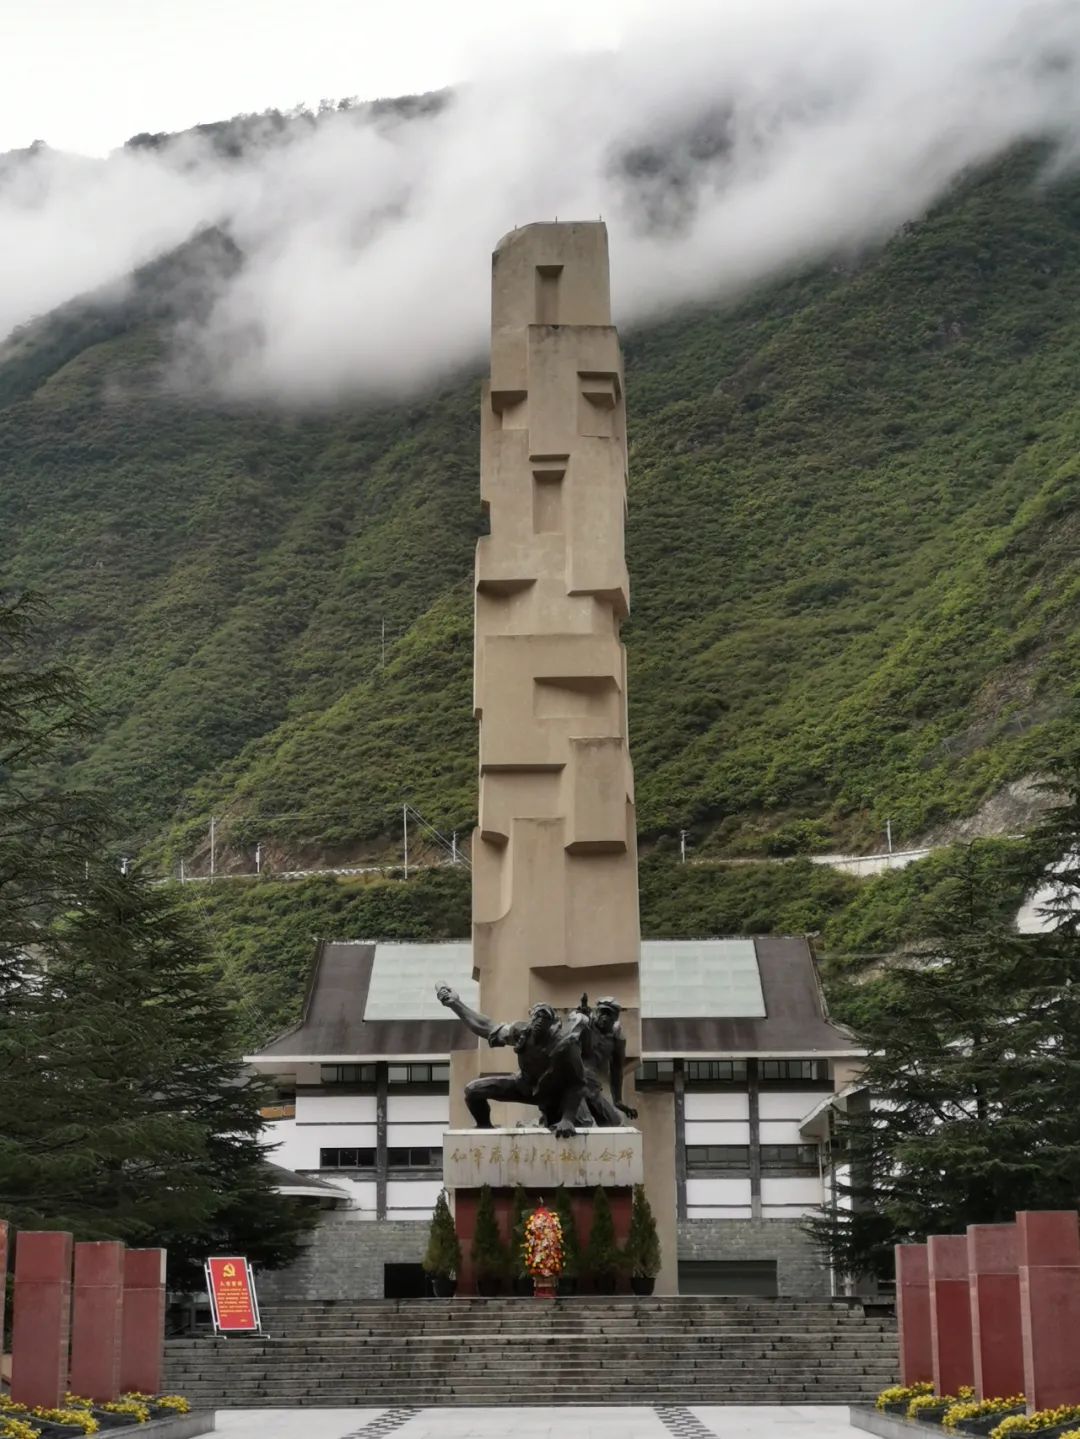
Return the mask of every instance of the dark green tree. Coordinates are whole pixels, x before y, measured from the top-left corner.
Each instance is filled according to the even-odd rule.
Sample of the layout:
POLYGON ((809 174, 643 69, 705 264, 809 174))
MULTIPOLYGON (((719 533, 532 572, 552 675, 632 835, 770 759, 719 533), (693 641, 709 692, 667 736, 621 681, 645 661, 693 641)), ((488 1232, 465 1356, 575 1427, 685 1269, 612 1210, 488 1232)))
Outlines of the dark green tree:
MULTIPOLYGON (((1021 934, 997 917, 992 875, 975 853, 967 873, 959 869, 949 912, 939 916, 938 939, 902 955, 865 988, 857 1035, 868 1051, 863 1098, 838 1117, 834 1145, 842 1206, 808 1222, 811 1233, 842 1272, 890 1274, 894 1243, 961 1230, 970 1223, 1009 1221, 1019 1208, 1075 1208, 1080 1196, 1080 942, 1068 927, 1040 934, 1021 934)), ((1014 885, 1013 861, 1005 855, 999 882, 1014 885)))
POLYGON ((636 1277, 654 1278, 659 1272, 661 1265, 661 1251, 655 1220, 643 1185, 637 1185, 634 1189, 630 1228, 624 1254, 624 1261, 629 1272, 636 1277))
POLYGON ((445 1190, 438 1197, 430 1225, 428 1244, 422 1263, 424 1270, 430 1275, 445 1278, 455 1278, 461 1265, 461 1248, 445 1190))
POLYGON ((530 1201, 522 1185, 518 1184, 514 1189, 512 1202, 510 1240, 510 1274, 515 1279, 523 1279, 528 1276, 524 1255, 525 1227, 529 1215, 535 1207, 530 1201))
POLYGON ((292 1258, 308 1215, 273 1192, 261 1143, 260 1091, 242 1073, 228 1005, 198 931, 172 894, 105 861, 106 820, 99 802, 50 781, 51 768, 61 769, 66 741, 91 721, 81 691, 70 675, 32 664, 32 604, 0 605, 0 1051, 5 1120, 0 1129, 0 1213, 20 1226, 70 1227, 79 1238, 116 1237, 138 1244, 163 1244, 170 1250, 170 1283, 179 1288, 197 1282, 202 1256, 227 1244, 266 1266, 292 1258))
POLYGON ((581 1272, 581 1251, 579 1246, 571 1201, 569 1193, 564 1185, 559 1185, 556 1191, 554 1208, 559 1217, 562 1231, 563 1261, 563 1275, 568 1279, 577 1279, 581 1272))
POLYGON ((27 958, 47 937, 59 914, 64 913, 79 896, 87 865, 100 856, 103 815, 99 800, 49 779, 49 770, 62 760, 66 745, 90 729, 93 719, 83 690, 71 671, 61 667, 44 667, 34 662, 34 623, 43 607, 30 596, 7 602, 0 599, 0 999, 6 1006, 19 1002, 34 964, 27 958))
POLYGON ((591 1229, 585 1251, 584 1266, 586 1272, 594 1281, 605 1282, 614 1278, 620 1268, 621 1253, 617 1244, 613 1217, 607 1193, 602 1187, 597 1187, 593 1192, 591 1229))
POLYGON ((504 1281, 508 1273, 509 1257, 499 1229, 492 1190, 486 1183, 481 1188, 477 1209, 476 1224, 470 1252, 475 1273, 478 1280, 491 1283, 504 1281))

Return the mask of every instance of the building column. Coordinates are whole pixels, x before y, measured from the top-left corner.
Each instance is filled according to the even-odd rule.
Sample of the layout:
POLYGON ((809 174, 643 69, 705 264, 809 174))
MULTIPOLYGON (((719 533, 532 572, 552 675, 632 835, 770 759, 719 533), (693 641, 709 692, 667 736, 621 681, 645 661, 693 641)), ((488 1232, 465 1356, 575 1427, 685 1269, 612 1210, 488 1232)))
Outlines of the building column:
POLYGON ((673 1089, 674 1105, 675 1154, 676 1193, 677 1215, 678 1220, 685 1220, 688 1216, 687 1193, 687 1173, 684 1060, 678 1059, 674 1061, 673 1089))
POLYGON ((75 1394, 101 1402, 109 1402, 119 1398, 123 1296, 124 1290, 124 1244, 114 1241, 78 1242, 74 1247, 74 1286, 72 1316, 70 1387, 75 1394))
POLYGON ((762 1220, 762 1202, 759 1085, 759 1061, 752 1059, 747 1062, 749 1136, 749 1165, 752 1220, 762 1220))
POLYGON ((73 1239, 71 1233, 22 1231, 17 1238, 12 1334, 12 1354, 11 1399, 32 1407, 60 1408, 67 1387, 73 1239))
POLYGON ((124 1278, 120 1384, 122 1392, 160 1393, 163 1380, 164 1342, 166 1305, 166 1250, 149 1248, 127 1250, 124 1257, 124 1278))
POLYGON ((1077 1336, 1080 1332, 1080 1232, 1076 1210, 1021 1212, 1017 1214, 1018 1268, 1024 1364, 1024 1389, 1030 1412, 1075 1402, 1080 1391, 1080 1358, 1077 1351, 1077 1336))
POLYGON ((376 1216, 378 1220, 385 1220, 387 1213, 388 1150, 388 1063, 381 1062, 376 1065, 376 1216))

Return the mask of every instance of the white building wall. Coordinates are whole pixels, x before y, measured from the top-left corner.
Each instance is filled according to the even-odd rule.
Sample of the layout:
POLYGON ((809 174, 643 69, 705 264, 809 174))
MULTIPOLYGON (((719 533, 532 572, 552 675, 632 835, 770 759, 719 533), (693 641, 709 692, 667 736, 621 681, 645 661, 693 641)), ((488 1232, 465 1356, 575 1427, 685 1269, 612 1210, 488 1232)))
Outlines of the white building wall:
POLYGON ((761 1185, 762 1213, 763 1218, 797 1218, 820 1208, 824 1200, 824 1188, 819 1177, 771 1177, 763 1176, 761 1185))
POLYGON ((687 1120, 711 1120, 737 1121, 749 1119, 749 1095, 745 1092, 697 1092, 689 1090, 685 1093, 684 1110, 687 1120))
POLYGON ((759 1094, 759 1117, 762 1121, 771 1120, 782 1120, 797 1121, 801 1120, 815 1101, 815 1095, 808 1096, 807 1091, 781 1091, 763 1087, 759 1094))
POLYGON ((314 1094, 298 1093, 296 1099, 296 1119, 298 1124, 376 1123, 376 1097, 372 1094, 314 1094))
POLYGON ((691 1219, 698 1218, 749 1218, 751 1214, 751 1191, 750 1178, 687 1178, 687 1217, 691 1219))
POLYGON ((748 1121, 687 1121, 685 1127, 687 1145, 713 1144, 730 1145, 747 1145, 750 1141, 750 1129, 748 1121))

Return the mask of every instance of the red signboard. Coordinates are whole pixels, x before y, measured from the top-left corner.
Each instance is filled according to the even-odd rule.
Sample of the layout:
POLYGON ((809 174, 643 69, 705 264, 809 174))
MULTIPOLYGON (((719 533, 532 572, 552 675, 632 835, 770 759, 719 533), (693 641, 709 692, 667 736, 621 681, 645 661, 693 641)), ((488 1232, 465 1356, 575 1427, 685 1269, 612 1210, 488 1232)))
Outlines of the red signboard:
POLYGON ((205 1267, 215 1327, 221 1333, 238 1333, 258 1331, 260 1326, 257 1302, 251 1268, 244 1257, 214 1257, 207 1260, 205 1267))

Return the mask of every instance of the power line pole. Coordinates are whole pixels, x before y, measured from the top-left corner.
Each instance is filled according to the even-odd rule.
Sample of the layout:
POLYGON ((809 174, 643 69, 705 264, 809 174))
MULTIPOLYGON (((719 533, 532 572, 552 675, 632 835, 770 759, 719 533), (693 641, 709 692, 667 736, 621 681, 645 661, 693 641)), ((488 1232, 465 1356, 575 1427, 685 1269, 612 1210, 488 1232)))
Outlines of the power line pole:
POLYGON ((686 864, 687 841, 688 831, 685 829, 680 829, 680 855, 682 864, 686 864))
POLYGON ((255 851, 255 866, 257 875, 261 875, 262 849, 261 841, 257 843, 255 851))
POLYGON ((404 803, 402 808, 403 818, 404 860, 404 877, 407 881, 408 875, 409 856, 408 845, 408 805, 404 803))
POLYGON ((216 817, 210 816, 210 880, 213 881, 216 873, 216 817))
POLYGON ((890 856, 893 852, 893 841, 892 834, 891 819, 886 819, 886 826, 887 851, 890 856))
POLYGON ((386 628, 385 617, 381 622, 381 666, 385 668, 386 638, 386 628))
POLYGON ((457 835, 457 831, 455 829, 452 833, 452 841, 451 862, 456 865, 458 862, 457 835))

